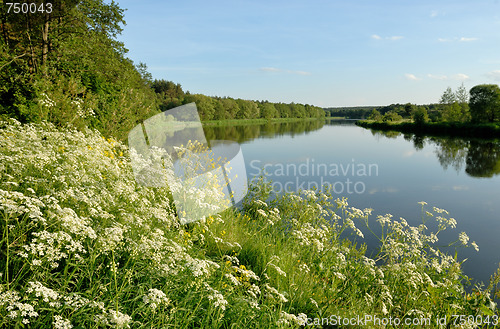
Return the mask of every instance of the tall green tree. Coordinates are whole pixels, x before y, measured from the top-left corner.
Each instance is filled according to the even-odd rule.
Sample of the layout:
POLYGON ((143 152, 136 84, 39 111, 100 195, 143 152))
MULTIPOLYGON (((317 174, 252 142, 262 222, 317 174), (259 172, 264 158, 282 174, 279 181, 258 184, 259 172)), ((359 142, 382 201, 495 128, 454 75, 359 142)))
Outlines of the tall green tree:
POLYGON ((51 13, 6 14, 3 10, 0 19, 0 115, 14 117, 24 122, 31 121, 49 120, 59 125, 73 124, 78 127, 91 126, 100 129, 104 134, 122 137, 140 120, 154 113, 157 107, 145 65, 136 66, 125 55, 127 51, 122 43, 115 39, 125 25, 123 11, 114 1, 106 3, 102 0, 61 0, 51 2, 53 9, 51 13))
POLYGON ((470 91, 470 101, 469 103, 470 111, 473 122, 494 122, 500 120, 500 89, 498 85, 492 84, 481 84, 473 87, 470 91))

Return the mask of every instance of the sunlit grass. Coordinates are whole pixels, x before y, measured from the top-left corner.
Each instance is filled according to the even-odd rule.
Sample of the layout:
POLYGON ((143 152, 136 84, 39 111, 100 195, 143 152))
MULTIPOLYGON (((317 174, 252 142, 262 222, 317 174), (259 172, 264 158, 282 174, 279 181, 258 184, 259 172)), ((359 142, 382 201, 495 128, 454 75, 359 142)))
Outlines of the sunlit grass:
MULTIPOLYGON (((388 318, 442 317, 460 314, 496 317, 499 311, 491 299, 496 292, 498 280, 485 289, 476 289, 470 294, 465 291, 460 261, 454 256, 442 253, 436 245, 440 231, 453 228, 456 222, 445 210, 422 204, 422 225, 413 228, 403 219, 395 219, 389 215, 371 218, 371 210, 350 207, 345 199, 332 200, 331 196, 313 190, 273 197, 269 184, 264 181, 253 184, 241 209, 231 209, 197 222, 181 225, 175 213, 169 189, 136 185, 127 148, 119 142, 104 138, 95 131, 58 130, 49 124, 25 125, 12 121, 3 125, 0 131, 0 227, 2 234, 0 245, 0 328, 67 328, 249 328, 278 328, 295 327, 318 318, 363 316, 367 314, 388 318), (373 259, 366 256, 362 237, 374 225, 381 225, 380 251, 373 259)), ((456 247, 476 246, 462 233, 457 232, 456 247)))

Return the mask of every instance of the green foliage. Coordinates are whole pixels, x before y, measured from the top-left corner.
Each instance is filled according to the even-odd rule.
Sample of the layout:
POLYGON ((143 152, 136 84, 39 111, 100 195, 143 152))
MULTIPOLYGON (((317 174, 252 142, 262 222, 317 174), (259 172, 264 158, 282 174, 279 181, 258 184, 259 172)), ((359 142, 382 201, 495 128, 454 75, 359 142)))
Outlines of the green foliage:
POLYGON ((478 85, 474 87, 470 90, 470 112, 473 122, 494 122, 500 120, 500 89, 498 85, 491 84, 487 85, 486 84, 482 85, 478 85))
POLYGON ((440 102, 439 108, 440 112, 439 120, 433 120, 433 121, 458 122, 463 122, 470 121, 470 117, 468 101, 468 94, 463 84, 454 92, 449 86, 445 91, 441 97, 440 102))
POLYGON ((413 119, 413 120, 416 124, 420 125, 429 121, 429 119, 428 114, 426 109, 422 107, 418 107, 418 108, 414 110, 412 115, 413 119))
POLYGON ((447 88, 441 97, 440 102, 442 104, 451 104, 457 101, 456 95, 453 92, 451 88, 452 87, 447 87, 447 88))
POLYGON ((121 139, 139 121, 156 112, 155 97, 149 86, 150 78, 143 63, 136 67, 124 55, 126 51, 115 38, 121 31, 121 27, 124 23, 122 9, 114 2, 108 4, 100 0, 83 0, 53 2, 54 12, 47 15, 32 14, 24 15, 2 13, 0 44, 0 64, 3 68, 0 72, 0 114, 18 119, 24 122, 39 122, 46 119, 59 126, 72 125, 80 129, 88 126, 97 128, 108 136, 113 135, 121 139))
POLYGON ((382 119, 383 122, 393 122, 400 121, 403 119, 402 116, 393 111, 388 111, 390 112, 385 113, 382 119))
POLYGON ((378 121, 376 122, 382 121, 382 116, 380 112, 375 109, 373 109, 369 117, 368 118, 369 120, 378 121))
MULTIPOLYGON (((279 113, 278 112, 272 103, 265 102, 259 104, 260 111, 261 117, 266 119, 270 119, 278 117, 279 113)), ((302 112, 295 117, 303 117, 303 112, 302 112)))

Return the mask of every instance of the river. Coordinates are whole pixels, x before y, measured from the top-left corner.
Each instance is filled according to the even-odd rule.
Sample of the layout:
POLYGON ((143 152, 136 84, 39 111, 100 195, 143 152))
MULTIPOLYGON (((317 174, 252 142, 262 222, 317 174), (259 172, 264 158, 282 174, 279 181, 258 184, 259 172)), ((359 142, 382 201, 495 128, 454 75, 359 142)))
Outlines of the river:
MULTIPOLYGON (((446 209, 458 223, 456 228, 441 233, 438 244, 443 246, 457 239, 459 233, 463 231, 479 245, 480 251, 476 252, 473 247, 457 249, 459 260, 467 259, 463 265, 464 272, 478 282, 488 283, 490 277, 498 267, 500 260, 500 145, 498 141, 406 135, 396 132, 377 132, 358 127, 351 120, 325 122, 311 121, 218 127, 204 127, 207 140, 222 139, 237 141, 241 146, 249 179, 262 174, 273 181, 275 192, 294 191, 300 188, 320 187, 328 184, 336 197, 347 197, 350 205, 359 208, 374 208, 370 221, 374 227, 377 214, 391 213, 395 218, 403 217, 412 225, 419 225, 422 220, 421 206, 416 202, 425 201, 429 209, 433 206, 446 209)), ((376 250, 375 239, 366 233, 364 241, 368 247, 368 253, 376 250)), ((453 255, 456 249, 448 248, 453 255)))

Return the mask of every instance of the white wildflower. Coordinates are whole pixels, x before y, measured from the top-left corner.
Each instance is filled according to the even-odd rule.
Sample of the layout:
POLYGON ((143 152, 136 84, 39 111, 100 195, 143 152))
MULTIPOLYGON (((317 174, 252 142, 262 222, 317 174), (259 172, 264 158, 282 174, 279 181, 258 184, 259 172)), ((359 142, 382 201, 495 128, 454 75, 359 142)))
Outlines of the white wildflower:
POLYGON ((148 294, 147 294, 143 296, 143 302, 147 305, 149 305, 152 310, 155 311, 158 306, 163 303, 169 305, 170 301, 166 296, 166 294, 162 291, 157 289, 151 288, 153 289, 149 289, 148 294))
POLYGON ((461 244, 466 246, 468 243, 469 239, 468 235, 464 232, 461 232, 459 235, 459 240, 461 243, 461 244))
POLYGON ((258 208, 257 213, 263 217, 267 218, 266 217, 268 216, 266 212, 264 210, 260 209, 259 210, 258 208))
POLYGON ((53 324, 55 329, 69 329, 73 328, 72 324, 71 324, 70 320, 62 318, 61 316, 55 314, 53 324))

